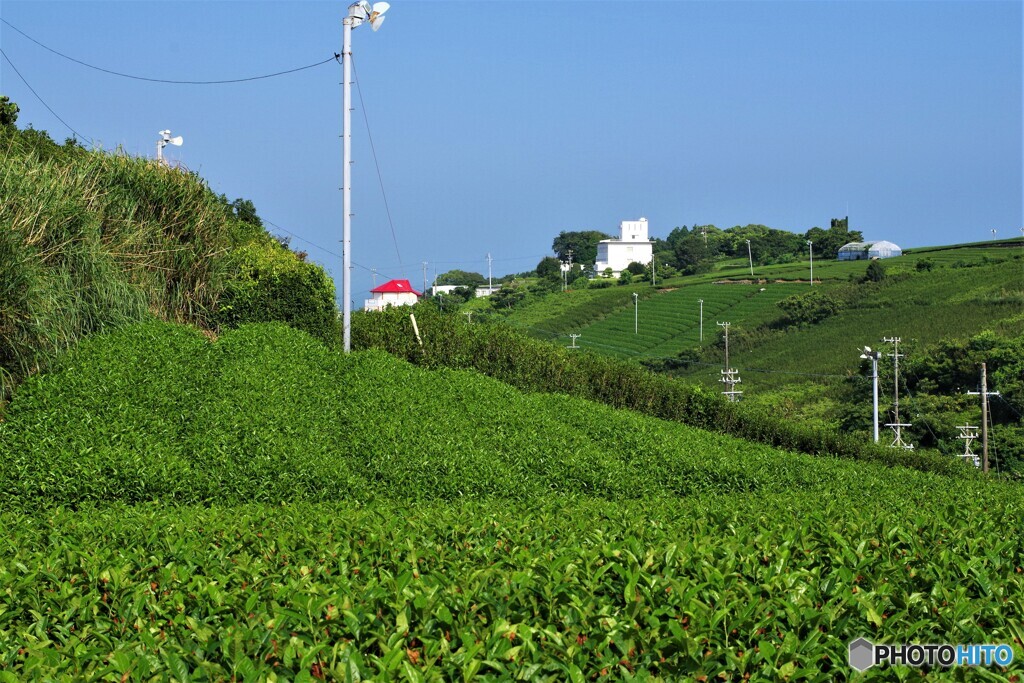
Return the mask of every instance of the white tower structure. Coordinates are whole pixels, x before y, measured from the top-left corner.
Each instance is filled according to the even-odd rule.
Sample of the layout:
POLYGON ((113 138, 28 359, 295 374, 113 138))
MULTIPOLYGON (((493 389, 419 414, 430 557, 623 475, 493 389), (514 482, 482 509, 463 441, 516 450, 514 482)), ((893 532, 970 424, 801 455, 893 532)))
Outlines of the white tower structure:
POLYGON ((595 265, 595 274, 600 277, 606 269, 611 268, 613 277, 617 277, 630 263, 635 262, 647 265, 651 263, 653 258, 653 245, 648 235, 648 220, 642 216, 639 220, 628 220, 620 222, 620 236, 616 239, 603 240, 598 243, 598 250, 595 265))

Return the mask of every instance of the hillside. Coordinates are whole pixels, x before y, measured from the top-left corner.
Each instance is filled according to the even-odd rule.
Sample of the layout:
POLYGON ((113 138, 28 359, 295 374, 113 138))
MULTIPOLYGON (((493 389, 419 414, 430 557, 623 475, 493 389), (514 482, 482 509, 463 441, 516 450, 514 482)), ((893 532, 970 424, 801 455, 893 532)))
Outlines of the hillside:
MULTIPOLYGON (((1020 662, 1020 604, 1024 547, 1017 537, 991 544, 1024 509, 1020 487, 982 479, 966 468, 942 475, 870 463, 789 453, 566 396, 521 392, 473 372, 417 368, 376 350, 343 355, 284 325, 246 325, 212 342, 192 328, 151 321, 92 337, 76 347, 51 371, 21 385, 0 428, 4 627, 17 648, 0 649, 0 668, 16 677, 302 678, 448 680, 467 677, 578 680, 636 677, 652 680, 740 676, 762 679, 849 680, 846 643, 865 634, 877 641, 1013 643, 1020 662)), ((891 671, 878 670, 864 680, 886 680, 891 671)))
POLYGON ((69 347, 88 335, 152 317, 194 324, 211 331, 248 322, 280 320, 304 329, 329 344, 337 336, 333 284, 322 269, 287 249, 264 230, 251 202, 216 196, 197 175, 118 153, 90 152, 71 142, 57 146, 45 132, 0 124, 0 155, 5 160, 0 180, 0 360, 0 407, 18 381, 43 369, 69 347))
MULTIPOLYGON (((797 280, 807 263, 754 267, 759 283, 751 284, 747 263, 724 261, 711 274, 671 280, 657 290, 648 285, 556 294, 512 312, 506 322, 539 338, 568 345, 568 333, 580 334, 577 345, 595 352, 628 360, 719 390, 724 353, 720 322, 730 322, 730 365, 740 371, 744 401, 770 409, 785 408, 787 414, 804 422, 869 436, 871 387, 859 349, 866 345, 892 352, 884 338, 900 337, 902 359, 901 394, 913 425, 908 432, 914 443, 952 455, 964 449, 955 425, 979 423, 977 401, 953 400, 950 394, 976 389, 979 363, 987 362, 1001 389, 997 404, 998 466, 1024 471, 1024 431, 1020 431, 1024 400, 1018 389, 1014 340, 1024 335, 1024 242, 1018 239, 995 243, 919 249, 882 263, 886 274, 881 282, 861 282, 867 266, 864 262, 815 263, 815 286, 797 280), (956 369, 937 374, 936 364, 943 358, 956 369), (700 341, 700 299, 704 300, 704 341, 700 341), (640 293, 638 310, 633 310, 632 291, 640 293), (992 333, 995 341, 986 341, 982 336, 992 333)), ((892 365, 882 362, 883 411, 892 397, 892 365)))

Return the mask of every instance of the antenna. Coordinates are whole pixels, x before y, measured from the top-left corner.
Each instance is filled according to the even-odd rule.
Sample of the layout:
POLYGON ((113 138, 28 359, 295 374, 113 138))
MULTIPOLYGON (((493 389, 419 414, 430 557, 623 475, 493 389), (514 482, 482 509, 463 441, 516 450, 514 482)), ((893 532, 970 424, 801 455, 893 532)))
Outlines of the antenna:
POLYGON ((352 59, 351 30, 366 21, 371 22, 371 28, 376 31, 383 21, 383 14, 390 8, 387 2, 379 2, 371 6, 367 0, 361 0, 348 7, 348 14, 343 20, 343 48, 342 52, 343 74, 343 231, 342 247, 343 267, 343 352, 348 353, 351 348, 351 221, 352 214, 351 203, 351 66, 352 59))
POLYGON ((583 335, 579 334, 571 334, 569 335, 572 339, 572 344, 568 347, 566 348, 572 348, 574 349, 579 348, 576 344, 576 339, 577 339, 583 335))
POLYGON ((909 427, 913 425, 906 423, 901 423, 899 415, 899 359, 903 355, 898 353, 898 345, 901 340, 898 337, 884 338, 882 342, 894 344, 893 352, 889 356, 893 358, 894 364, 894 422, 884 425, 893 429, 895 437, 890 447, 903 448, 909 450, 913 450, 913 445, 905 443, 902 438, 901 431, 903 427, 909 427))

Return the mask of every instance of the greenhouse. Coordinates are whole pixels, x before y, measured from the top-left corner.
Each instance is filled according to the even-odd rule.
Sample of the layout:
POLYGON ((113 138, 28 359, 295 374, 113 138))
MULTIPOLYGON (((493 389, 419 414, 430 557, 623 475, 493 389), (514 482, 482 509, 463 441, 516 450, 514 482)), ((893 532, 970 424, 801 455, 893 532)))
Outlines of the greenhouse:
POLYGON ((854 242, 846 244, 839 249, 838 256, 839 261, 851 260, 880 259, 894 257, 902 255, 902 251, 899 246, 891 242, 882 240, 883 241, 859 242, 854 242))

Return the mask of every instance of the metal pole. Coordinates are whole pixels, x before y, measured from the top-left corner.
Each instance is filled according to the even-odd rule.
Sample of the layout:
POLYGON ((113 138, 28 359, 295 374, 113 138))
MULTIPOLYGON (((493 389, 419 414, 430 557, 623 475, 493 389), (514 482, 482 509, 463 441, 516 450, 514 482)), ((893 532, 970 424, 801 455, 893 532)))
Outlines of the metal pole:
POLYGON ((813 245, 812 241, 808 240, 807 243, 809 247, 810 263, 810 284, 812 287, 814 283, 813 280, 813 245))
POLYGON ((638 293, 633 293, 632 295, 634 299, 635 309, 635 334, 638 334, 638 293))
POLYGON ((878 358, 878 354, 872 355, 873 373, 873 434, 875 443, 879 443, 879 393, 878 358))
POLYGON ((351 348, 351 304, 350 300, 351 282, 351 148, 351 41, 352 16, 346 16, 343 21, 343 193, 343 238, 342 242, 343 262, 343 352, 348 353, 351 348))
POLYGON ((982 464, 982 471, 986 473, 989 471, 988 442, 988 404, 987 381, 987 372, 986 363, 981 363, 981 386, 982 408, 982 443, 983 447, 982 464))
POLYGON ((754 275, 752 264, 751 242, 748 238, 746 241, 748 248, 748 257, 750 265, 750 272, 752 279, 754 275))
POLYGON ((163 146, 163 141, 159 140, 156 144, 157 157, 158 163, 162 164, 163 162, 162 152, 163 146))
POLYGON ((487 255, 488 267, 488 290, 490 295, 491 291, 493 288, 492 281, 491 266, 492 258, 489 252, 487 255))
POLYGON ((703 299, 699 299, 700 309, 700 342, 703 343, 703 299))

